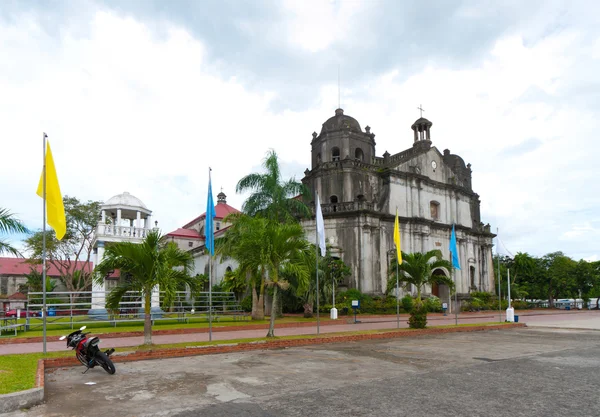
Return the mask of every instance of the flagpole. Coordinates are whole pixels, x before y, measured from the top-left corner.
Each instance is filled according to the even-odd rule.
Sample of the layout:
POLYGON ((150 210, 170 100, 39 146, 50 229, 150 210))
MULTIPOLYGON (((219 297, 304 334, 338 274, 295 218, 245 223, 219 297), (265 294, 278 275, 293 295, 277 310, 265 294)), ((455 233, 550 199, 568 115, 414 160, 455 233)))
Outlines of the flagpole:
POLYGON ((46 319, 46 140, 47 136, 44 131, 43 136, 43 225, 42 270, 42 275, 43 303, 42 307, 43 325, 43 354, 47 354, 46 345, 46 328, 47 324, 46 319))
MULTIPOLYGON (((455 309, 454 307, 455 313, 455 324, 457 327, 458 323, 458 306, 457 297, 458 287, 456 279, 455 270, 454 266, 452 269, 453 280, 455 284, 455 309)), ((451 260, 452 258, 452 251, 451 253, 451 260)))
POLYGON ((399 311, 399 268, 398 259, 396 259, 396 288, 397 308, 397 328, 399 329, 400 327, 399 322, 400 324, 399 311))
POLYGON ((499 309, 499 322, 502 322, 502 317, 501 296, 501 286, 500 265, 499 244, 499 230, 497 227, 497 259, 498 273, 497 278, 498 276, 498 287, 499 309))
POLYGON ((315 216, 315 220, 316 242, 316 290, 317 312, 317 335, 321 334, 320 333, 320 326, 319 305, 319 275, 318 271, 319 243, 319 236, 317 222, 317 216, 315 216))
MULTIPOLYGON (((209 261, 209 341, 212 341, 212 256, 210 250, 208 251, 209 261)), ((209 166, 209 184, 211 184, 211 169, 209 166)), ((214 238, 214 232, 212 226, 209 232, 213 234, 213 240, 214 238)), ((212 187, 209 187, 209 190, 212 197, 212 187)), ((209 219, 212 225, 213 219, 214 218, 209 219)), ((207 209, 207 211, 206 216, 210 215, 209 214, 207 209)), ((211 218, 212 216, 212 210, 211 212, 211 218)), ((214 246, 214 239, 213 244, 214 246)))

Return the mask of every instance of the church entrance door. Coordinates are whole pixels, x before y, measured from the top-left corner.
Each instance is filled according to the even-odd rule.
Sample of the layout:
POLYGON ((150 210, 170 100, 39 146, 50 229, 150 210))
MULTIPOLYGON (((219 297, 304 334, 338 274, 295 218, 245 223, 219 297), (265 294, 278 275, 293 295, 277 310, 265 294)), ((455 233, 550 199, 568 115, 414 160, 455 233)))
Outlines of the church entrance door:
POLYGON ((439 298, 440 297, 439 290, 439 285, 436 283, 435 282, 432 286, 432 295, 433 295, 439 298))

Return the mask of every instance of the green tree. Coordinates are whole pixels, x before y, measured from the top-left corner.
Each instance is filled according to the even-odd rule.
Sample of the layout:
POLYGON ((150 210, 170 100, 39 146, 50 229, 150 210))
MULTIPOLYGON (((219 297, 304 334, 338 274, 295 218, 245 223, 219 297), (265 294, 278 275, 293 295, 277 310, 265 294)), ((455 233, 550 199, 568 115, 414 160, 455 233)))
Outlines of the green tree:
MULTIPOLYGON (((29 292, 42 292, 43 290, 42 282, 43 278, 42 274, 36 268, 32 266, 29 273, 25 275, 27 282, 19 285, 19 292, 26 294, 29 292)), ((46 292, 52 292, 56 287, 56 281, 46 276, 46 292)))
MULTIPOLYGON (((318 269, 319 279, 319 297, 320 305, 328 304, 332 304, 334 287, 336 292, 345 278, 351 275, 351 270, 342 260, 336 257, 332 257, 328 249, 324 258, 319 255, 318 269)), ((316 283, 317 265, 315 261, 316 253, 316 245, 310 244, 309 249, 302 254, 302 258, 310 272, 310 280, 308 287, 299 285, 294 277, 289 277, 288 281, 290 282, 291 286, 290 290, 304 309, 304 317, 308 318, 313 316, 314 306, 316 301, 317 287, 316 283)))
POLYGON ((241 302, 248 288, 248 284, 246 275, 239 267, 234 270, 225 272, 222 283, 221 282, 223 291, 228 292, 233 292, 238 302, 241 302))
POLYGON ((215 255, 222 259, 231 258, 238 262, 237 274, 244 277, 251 290, 252 298, 252 311, 251 316, 253 320, 264 320, 264 304, 265 276, 266 272, 262 258, 263 254, 261 245, 263 236, 259 234, 264 224, 264 219, 249 216, 242 213, 235 213, 227 216, 225 221, 232 223, 223 237, 215 241, 215 255))
POLYGON ((29 233, 28 229, 24 225, 21 221, 14 217, 14 214, 10 213, 7 209, 1 208, 0 209, 0 255, 6 253, 16 256, 22 256, 18 250, 12 246, 4 239, 1 236, 10 234, 29 233))
POLYGON ((187 252, 182 251, 174 242, 161 242, 161 236, 157 231, 151 231, 142 243, 123 242, 113 243, 106 246, 103 260, 95 269, 95 279, 98 283, 102 283, 109 272, 118 269, 123 277, 127 275, 128 279, 123 280, 108 294, 106 304, 109 309, 117 309, 122 298, 128 291, 139 291, 143 294, 145 318, 144 329, 144 343, 148 345, 152 344, 151 311, 151 298, 153 288, 158 286, 164 294, 163 301, 163 308, 166 309, 172 305, 178 288, 184 283, 194 292, 198 290, 199 281, 189 275, 193 264, 192 256, 187 252))
POLYGON ((265 286, 273 288, 273 296, 268 337, 274 337, 274 323, 279 300, 278 292, 288 288, 290 282, 285 278, 293 275, 302 286, 308 285, 310 273, 302 256, 310 247, 304 236, 303 227, 298 223, 284 223, 264 217, 251 217, 244 214, 237 214, 232 217, 233 221, 226 236, 218 241, 216 250, 218 254, 234 258, 238 261, 240 273, 253 278, 253 312, 255 304, 256 287, 259 286, 260 298, 256 301, 261 305, 265 286))
MULTIPOLYGON (((82 202, 74 197, 65 196, 63 200, 67 225, 66 233, 62 240, 57 240, 53 230, 46 231, 46 260, 59 271, 60 279, 68 291, 73 292, 84 291, 90 288, 93 279, 91 268, 83 268, 78 262, 90 262, 93 250, 92 245, 95 231, 98 221, 101 205, 101 201, 92 201, 82 202)), ((34 264, 42 264, 43 231, 38 231, 25 240, 26 249, 31 252, 31 259, 34 264)))
MULTIPOLYGON (((433 274, 438 269, 444 269, 447 271, 452 271, 452 263, 444 259, 440 250, 432 250, 424 254, 418 252, 409 254, 402 252, 402 264, 398 265, 398 282, 408 288, 413 284, 417 290, 417 295, 415 305, 411 313, 412 320, 418 315, 425 314, 425 320, 422 325, 413 326, 411 319, 411 327, 425 327, 426 323, 426 310, 423 308, 421 294, 425 285, 440 284, 444 284, 453 289, 454 284, 451 278, 444 275, 433 274)), ((386 293, 388 294, 394 291, 396 287, 396 260, 395 256, 390 266, 386 293)))
POLYGON ((541 262, 544 269, 544 277, 542 281, 546 289, 550 308, 554 306, 554 300, 560 297, 569 297, 577 295, 577 284, 575 278, 575 271, 576 263, 570 258, 566 256, 561 252, 555 252, 547 254, 543 257, 541 262))
POLYGON ((283 222, 296 221, 296 217, 311 217, 311 211, 303 201, 311 197, 307 187, 293 178, 286 181, 282 179, 277 155, 274 150, 270 150, 263 162, 263 166, 266 172, 263 174, 253 173, 241 178, 236 187, 236 193, 251 191, 250 195, 243 205, 243 212, 251 216, 258 215, 283 222), (301 195, 303 199, 294 198, 301 195))

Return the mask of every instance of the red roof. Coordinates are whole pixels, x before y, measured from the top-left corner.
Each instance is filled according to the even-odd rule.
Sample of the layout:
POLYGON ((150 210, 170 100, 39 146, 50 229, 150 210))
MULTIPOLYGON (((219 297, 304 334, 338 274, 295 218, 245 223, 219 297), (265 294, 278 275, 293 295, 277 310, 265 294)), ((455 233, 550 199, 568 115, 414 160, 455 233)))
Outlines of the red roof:
MULTIPOLYGON (((36 269, 40 274, 42 271, 42 265, 35 265, 27 263, 27 259, 19 258, 0 257, 0 275, 24 275, 29 274, 32 268, 36 269)), ((63 261, 65 268, 80 270, 84 270, 89 273, 93 267, 92 262, 87 262, 79 261, 75 262, 63 261)), ((61 275, 58 269, 51 263, 47 261, 47 275, 57 277, 61 275)))
POLYGON ((193 238, 197 239, 201 238, 201 237, 198 232, 194 229, 190 229, 178 228, 178 229, 174 231, 167 234, 167 236, 171 236, 189 238, 193 238))
POLYGON ((27 296, 25 294, 18 292, 13 294, 8 297, 9 300, 27 300, 27 296))
MULTIPOLYGON (((215 205, 215 219, 220 220, 224 218, 229 214, 234 213, 239 213, 240 211, 229 205, 225 203, 219 203, 215 205)), ((206 213, 202 214, 187 224, 183 226, 184 229, 190 227, 206 217, 206 213)))

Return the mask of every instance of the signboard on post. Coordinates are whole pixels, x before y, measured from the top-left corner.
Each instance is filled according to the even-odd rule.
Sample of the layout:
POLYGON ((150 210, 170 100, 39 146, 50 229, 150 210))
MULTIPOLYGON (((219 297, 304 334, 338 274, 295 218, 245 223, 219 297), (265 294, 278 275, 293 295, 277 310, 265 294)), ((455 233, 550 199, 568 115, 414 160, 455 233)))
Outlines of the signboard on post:
POLYGON ((356 319, 357 310, 360 308, 360 300, 351 300, 351 306, 354 311, 354 323, 360 323, 356 319))

